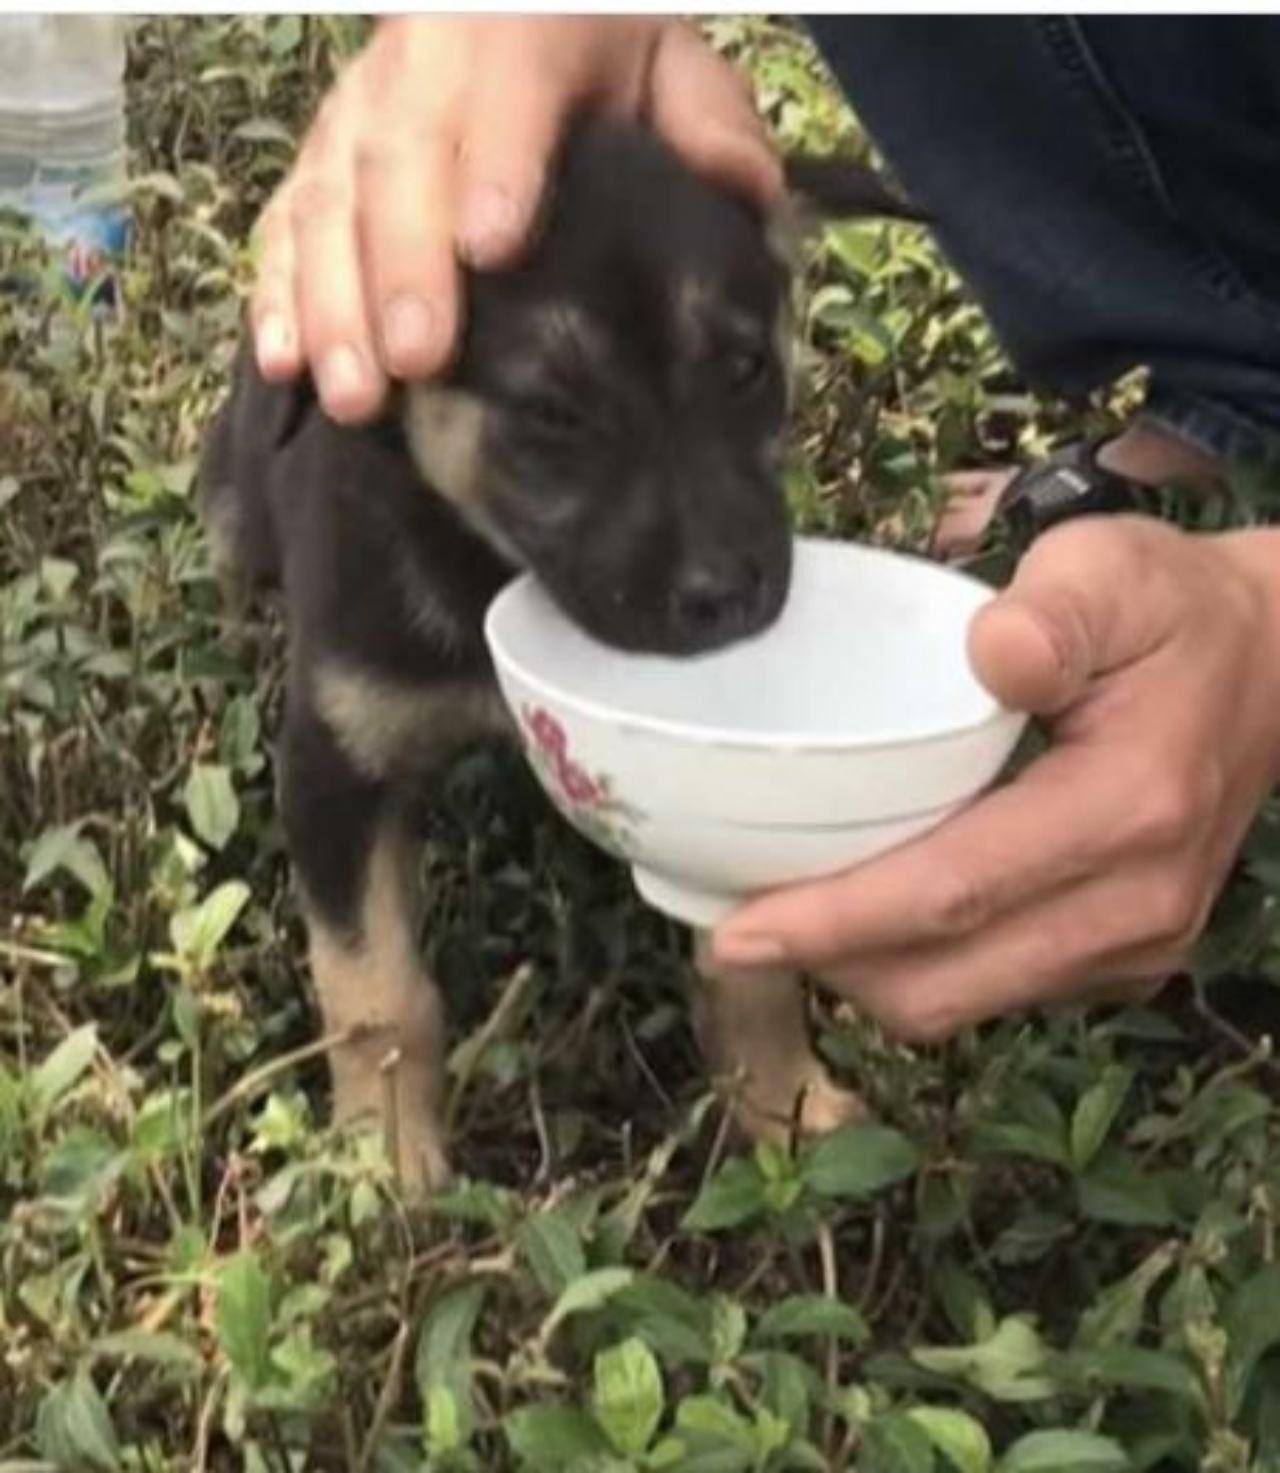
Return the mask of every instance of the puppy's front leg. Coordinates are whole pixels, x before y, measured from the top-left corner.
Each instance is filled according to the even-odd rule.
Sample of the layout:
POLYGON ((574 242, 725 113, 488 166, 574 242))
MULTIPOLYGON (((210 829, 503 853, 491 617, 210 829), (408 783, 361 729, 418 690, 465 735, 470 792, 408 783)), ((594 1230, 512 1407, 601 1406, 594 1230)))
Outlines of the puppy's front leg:
POLYGON ((343 1126, 364 1118, 381 1119, 393 1163, 415 1193, 441 1185, 449 1176, 442 1110, 445 1076, 445 1026, 439 992, 420 962, 406 842, 389 785, 365 777, 351 764, 320 717, 291 695, 283 748, 281 802, 291 855, 300 883, 307 922, 312 977, 326 1033, 341 1040, 330 1055, 334 1120, 343 1126))
POLYGON ((711 958, 708 936, 701 933, 694 939, 698 984, 694 1007, 694 1024, 701 1049, 713 1073, 727 1081, 734 1120, 749 1138, 786 1144, 797 1125, 801 1134, 821 1134, 868 1114, 861 1096, 838 1085, 814 1050, 809 1033, 805 998, 800 976, 785 969, 734 970, 718 966, 711 958))

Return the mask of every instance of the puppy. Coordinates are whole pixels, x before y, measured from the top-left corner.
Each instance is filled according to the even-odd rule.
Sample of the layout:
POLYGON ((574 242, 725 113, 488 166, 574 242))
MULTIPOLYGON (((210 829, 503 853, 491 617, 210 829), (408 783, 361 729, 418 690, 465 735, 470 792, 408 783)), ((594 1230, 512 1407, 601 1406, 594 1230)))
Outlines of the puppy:
MULTIPOLYGON (((791 277, 766 221, 752 207, 694 175, 648 130, 604 122, 580 125, 565 147, 544 229, 517 267, 469 279, 464 340, 446 378, 403 386, 390 413, 372 428, 341 428, 324 416, 310 384, 267 385, 242 344, 229 397, 210 429, 200 473, 200 502, 217 564, 237 582, 279 595, 287 629, 287 697, 277 753, 278 798, 308 931, 310 968, 331 1051, 334 1115, 340 1123, 383 1112, 393 1088, 391 1146, 403 1179, 425 1189, 448 1174, 441 1120, 446 1036, 439 995, 420 960, 404 809, 415 780, 471 739, 506 728, 481 633, 486 605, 516 571, 528 568, 584 631, 620 649, 683 655, 715 649, 765 630, 788 594, 792 538, 781 479, 788 405, 791 277)), ((735 1115, 751 1135, 786 1135, 798 1110, 801 1125, 818 1130, 856 1113, 857 1100, 834 1087, 811 1050, 802 991, 795 978, 716 975, 702 964, 698 1033, 716 1071, 738 1078, 735 1115)), ((841 214, 915 215, 860 166, 797 159, 790 172, 798 193, 841 214)))

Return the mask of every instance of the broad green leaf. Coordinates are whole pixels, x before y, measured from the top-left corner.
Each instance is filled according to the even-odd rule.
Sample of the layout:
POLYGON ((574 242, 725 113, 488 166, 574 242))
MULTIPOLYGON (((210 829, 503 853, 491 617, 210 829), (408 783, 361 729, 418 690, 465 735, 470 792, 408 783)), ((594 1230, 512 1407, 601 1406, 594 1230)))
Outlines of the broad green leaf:
POLYGON ((1223 1317, 1223 1325, 1227 1335, 1227 1355, 1225 1376, 1228 1410, 1233 1416, 1238 1414, 1246 1398, 1255 1370, 1266 1356, 1280 1344, 1280 1264, 1268 1264, 1240 1285, 1227 1304, 1223 1317))
POLYGON ((809 1425, 811 1404, 823 1397, 824 1391, 822 1380, 808 1362, 789 1352, 773 1349, 744 1355, 739 1363, 742 1369, 760 1376, 760 1403, 787 1423, 795 1437, 802 1436, 809 1425))
POLYGON ((957 1334, 971 1341, 982 1341, 994 1333, 998 1322, 988 1297, 980 1281, 966 1269, 949 1259, 939 1264, 933 1278, 936 1291, 947 1317, 957 1334))
POLYGON ((424 1399, 423 1418, 426 1449, 431 1460, 445 1460, 465 1444, 465 1436, 457 1401, 447 1386, 436 1384, 428 1390, 424 1399))
POLYGON ((121 1451, 109 1410, 88 1372, 81 1368, 68 1380, 55 1385, 44 1397, 37 1412, 36 1439, 42 1457, 59 1469, 77 1473, 113 1473, 122 1468, 121 1451))
POLYGON ((486 1285, 476 1282, 465 1282, 448 1288, 431 1306, 420 1329, 415 1358, 415 1380, 421 1394, 426 1398, 441 1388, 450 1392, 455 1415, 469 1432, 473 1414, 471 1394, 472 1376, 472 1336, 486 1293, 486 1285))
POLYGON ((661 1420, 663 1408, 663 1383, 658 1364, 652 1352, 636 1337, 599 1353, 595 1359, 592 1404, 596 1419, 615 1449, 625 1456, 637 1459, 649 1448, 661 1420))
POLYGON ((79 822, 45 829, 32 844, 28 853, 23 885, 24 893, 31 891, 55 873, 64 871, 78 881, 92 897, 102 895, 110 888, 110 880, 99 849, 93 841, 82 836, 79 822))
POLYGON ((1177 1216, 1166 1182, 1159 1176, 1143 1173, 1136 1158, 1127 1153, 1103 1150, 1076 1181, 1080 1211, 1093 1220, 1124 1226, 1166 1227, 1175 1223, 1177 1216))
POLYGON ((970 1148, 976 1156, 1024 1156, 1067 1169, 1071 1167, 1067 1122, 1057 1101, 1045 1090, 1031 1083, 1025 1083, 1008 1090, 1002 1100, 999 1118, 985 1121, 974 1130, 970 1139, 970 1148))
POLYGON ((1132 1070, 1115 1064, 1106 1067, 1098 1081, 1080 1097, 1071 1121, 1070 1138, 1072 1160, 1077 1171, 1083 1171, 1088 1167, 1106 1141, 1128 1093, 1132 1080, 1132 1070))
POLYGON ((687 1232, 713 1232, 736 1227, 763 1214, 767 1204, 765 1181, 753 1159, 733 1158, 703 1187, 681 1224, 687 1232))
POLYGON ((502 1426, 512 1452, 520 1461, 520 1467, 532 1473, 564 1473, 575 1461, 609 1454, 609 1444, 597 1424, 584 1412, 568 1406, 529 1406, 509 1414, 502 1426))
POLYGON ((711 1314, 707 1303, 670 1281, 640 1274, 632 1283, 620 1291, 611 1302, 611 1312, 622 1328, 644 1340, 667 1364, 685 1362, 704 1364, 712 1359, 711 1314))
POLYGON ((693 1395, 684 1399, 677 1410, 676 1424, 679 1429, 721 1442, 744 1453, 755 1455, 756 1439, 752 1425, 729 1405, 710 1395, 693 1395))
POLYGON ((290 1403, 297 1406, 316 1408, 331 1401, 338 1366, 331 1351, 315 1344, 313 1324, 308 1320, 303 1320, 290 1328, 272 1350, 270 1358, 274 1371, 280 1374, 272 1380, 283 1380, 288 1389, 287 1393, 290 1403))
POLYGON ((562 1213, 552 1210, 538 1213, 522 1223, 517 1235, 517 1245, 544 1290, 549 1294, 559 1294, 586 1272, 587 1266, 584 1252, 575 1228, 562 1213))
POLYGON ((1057 1385, 1046 1373, 1049 1354, 1030 1317, 1013 1315, 1002 1320, 990 1337, 972 1345, 961 1347, 920 1347, 911 1352, 912 1359, 929 1371, 964 1381, 997 1401, 1016 1403, 1044 1400, 1054 1394, 1057 1385))
POLYGON ((1050 1430, 1026 1434, 1015 1442, 1004 1454, 997 1465, 997 1473, 1125 1473, 1132 1466, 1122 1447, 1112 1439, 1083 1430, 1050 1430))
POLYGON ((259 769, 262 763, 259 747, 261 739, 261 716, 257 705, 253 699, 242 695, 232 698, 224 711, 219 734, 219 755, 235 770, 252 777, 259 769))
POLYGON ((270 1280, 260 1261, 251 1250, 242 1250, 224 1264, 217 1275, 216 1336, 228 1360, 252 1391, 265 1386, 271 1376, 270 1343, 272 1316, 270 1280))
POLYGON ((81 1080, 91 1066, 98 1047, 97 1025, 87 1024, 77 1028, 60 1041, 33 1071, 30 1080, 30 1087, 35 1104, 40 1111, 47 1112, 81 1080))
POLYGON ((863 1453, 858 1462, 859 1473, 909 1473, 932 1473, 937 1465, 931 1438, 904 1413, 891 1412, 876 1418, 867 1425, 863 1433, 863 1453))
POLYGON ((857 1345, 864 1343, 868 1336, 867 1326, 856 1310, 840 1302, 818 1296, 801 1295, 789 1297, 772 1306, 762 1317, 753 1332, 756 1340, 769 1341, 816 1335, 838 1337, 857 1345))
POLYGON ((634 1277, 634 1270, 622 1267, 607 1267, 586 1273, 569 1285, 559 1297, 543 1324, 542 1334, 547 1337, 562 1322, 574 1316, 601 1308, 614 1295, 631 1283, 634 1277))
POLYGON ((66 597, 79 577, 79 570, 76 564, 68 560, 55 557, 47 556, 40 559, 39 566, 41 581, 54 601, 61 601, 66 597))
MULTIPOLYGON (((683 1432, 662 1439, 650 1455, 648 1467, 656 1473, 669 1469, 673 1473, 753 1473, 761 1465, 753 1451, 726 1445, 694 1433, 683 1432)), ((573 1469, 571 1473, 596 1473, 596 1469, 589 1465, 573 1469)), ((633 1464, 616 1473, 635 1473, 633 1464)))
POLYGON ((206 970, 212 963, 220 946, 250 899, 249 887, 240 881, 227 881, 220 885, 193 908, 175 914, 170 920, 171 939, 176 952, 200 970, 206 970))
POLYGON ((739 1355, 745 1342, 747 1329, 746 1315, 741 1305, 726 1295, 717 1294, 711 1300, 711 1337, 713 1358, 716 1363, 721 1365, 730 1363, 739 1355))
POLYGON ((1100 1293, 1082 1315, 1077 1336, 1079 1347, 1100 1346, 1136 1338, 1144 1317, 1148 1298, 1155 1285, 1172 1270, 1178 1260, 1180 1249, 1178 1243, 1165 1243, 1155 1249, 1129 1274, 1100 1293))
POLYGON ((128 1166, 128 1157, 105 1132, 83 1125, 76 1125, 58 1137, 42 1156, 39 1166, 41 1188, 45 1196, 86 1209, 100 1205, 104 1195, 119 1179, 128 1166))
POLYGON ((204 1361, 198 1350, 190 1343, 179 1336, 168 1332, 129 1329, 103 1336, 93 1342, 89 1352, 96 1358, 113 1359, 142 1362, 158 1366, 169 1366, 187 1371, 199 1372, 203 1369, 204 1361))
POLYGON ((989 1437, 981 1424, 964 1411, 950 1407, 920 1406, 908 1410, 907 1417, 923 1431, 936 1450, 960 1473, 989 1473, 993 1465, 993 1453, 989 1437))
POLYGON ((214 850, 222 850, 239 825, 240 809, 228 768, 221 765, 198 763, 193 766, 184 789, 184 803, 195 834, 214 850))
POLYGON ((1256 1404, 1252 1406, 1257 1463, 1257 1473, 1280 1473, 1280 1377, 1274 1377, 1263 1379, 1257 1389, 1256 1404))
POLYGON ((1063 1358, 1060 1364, 1062 1369, 1091 1389, 1118 1389, 1166 1392, 1195 1407, 1203 1407, 1205 1403, 1204 1390, 1194 1369, 1186 1360, 1171 1352, 1124 1344, 1113 1344, 1095 1349, 1073 1353, 1063 1358))
POLYGON ((913 1144, 901 1133, 885 1126, 859 1122, 844 1127, 824 1137, 805 1156, 802 1170, 806 1185, 820 1197, 840 1200, 861 1200, 905 1179, 918 1169, 919 1155, 913 1144))

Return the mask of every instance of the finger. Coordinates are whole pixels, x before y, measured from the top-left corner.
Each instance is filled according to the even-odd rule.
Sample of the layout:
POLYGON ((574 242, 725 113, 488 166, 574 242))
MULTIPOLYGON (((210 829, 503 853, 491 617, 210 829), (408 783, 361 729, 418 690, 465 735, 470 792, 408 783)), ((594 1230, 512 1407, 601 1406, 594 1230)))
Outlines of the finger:
POLYGON ((931 551, 938 559, 949 560, 969 556, 977 552, 990 525, 994 511, 994 502, 988 503, 976 495, 964 500, 953 500, 946 506, 935 527, 931 543, 931 551))
POLYGON ((381 364, 391 376, 407 379, 431 376, 444 365, 453 347, 458 329, 460 292, 452 229, 455 188, 455 143, 443 129, 434 127, 384 135, 359 150, 356 172, 358 244, 374 318, 381 364))
POLYGON ((486 58, 486 69, 476 78, 460 148, 457 247, 466 262, 482 270, 506 264, 526 245, 541 209, 551 167, 571 107, 577 100, 563 74, 552 66, 532 67, 527 56, 514 55, 507 44, 486 58))
POLYGON ((969 655, 978 678, 1005 706, 1044 715, 1056 714, 1076 702, 1088 681, 1136 663, 1173 635, 1181 619, 1176 585, 1161 574, 1155 544, 1178 534, 1136 518, 1095 517, 1059 527, 1035 543, 1024 558, 1009 588, 979 611, 969 633, 969 655))
POLYGON ((312 368, 322 405, 335 420, 349 424, 367 419, 380 407, 386 387, 375 350, 363 284, 356 221, 353 165, 312 170, 298 178, 290 197, 298 289, 298 305, 303 351, 312 368))
POLYGON ((953 500, 966 500, 975 499, 997 501, 1015 473, 1007 468, 994 468, 989 470, 965 470, 948 473, 943 479, 943 484, 953 500))
POLYGON ((264 211, 255 233, 256 257, 255 280, 250 300, 249 314, 256 358, 260 372, 269 381, 286 381, 297 376, 303 368, 302 347, 295 306, 295 276, 293 237, 287 196, 283 188, 264 211))
POLYGON ((1152 986, 1152 977, 1170 975, 1185 955, 1206 916, 1211 892, 1202 875, 1176 874, 1169 866, 1152 864, 1117 878, 1109 875, 1075 886, 961 941, 863 957, 820 970, 822 981, 897 1037, 914 1042, 937 1042, 969 1026, 1034 1007, 1090 1002, 1152 986))
POLYGON ((840 875, 776 892, 748 904, 721 926, 714 938, 715 957, 725 965, 791 964, 817 966, 836 958, 867 955, 932 940, 951 942, 990 926, 1008 912, 1092 875, 1141 837, 1146 819, 1141 800, 1146 759, 1143 753, 1118 750, 1091 760, 1086 748, 1066 742, 1030 764, 1016 780, 992 792, 925 835, 840 875))
POLYGON ((664 27, 652 62, 649 113, 654 126, 694 168, 766 207, 784 195, 783 173, 745 79, 691 28, 683 23, 664 27))

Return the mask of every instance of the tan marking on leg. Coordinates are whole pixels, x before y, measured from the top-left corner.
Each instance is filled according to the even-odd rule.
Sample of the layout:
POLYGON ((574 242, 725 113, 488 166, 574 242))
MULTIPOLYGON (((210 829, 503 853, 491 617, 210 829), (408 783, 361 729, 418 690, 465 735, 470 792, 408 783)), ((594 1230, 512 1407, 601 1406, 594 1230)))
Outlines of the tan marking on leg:
POLYGON ((419 958, 405 841, 396 827, 388 824, 376 839, 368 867, 358 938, 345 938, 308 913, 311 972, 326 1033, 345 1039, 330 1055, 334 1123, 345 1127, 363 1119, 381 1120, 385 1138, 396 1153, 392 1163, 414 1194, 439 1186, 449 1177, 443 1111, 446 1070, 446 1027, 439 992, 419 958))
POLYGON ((838 1085, 814 1050, 809 1034, 804 992, 799 976, 786 970, 732 970, 714 965, 705 935, 696 937, 696 961, 699 985, 695 1006, 695 1026, 701 1048, 711 1069, 729 1083, 734 1120, 749 1138, 786 1145, 796 1125, 803 1134, 821 1134, 868 1115, 862 1097, 838 1085))
POLYGON ((415 685, 393 680, 332 659, 321 664, 316 673, 313 695, 318 713, 352 763, 363 775, 380 780, 392 773, 425 770, 441 762, 470 739, 509 731, 509 719, 495 687, 487 682, 453 682, 415 685))

